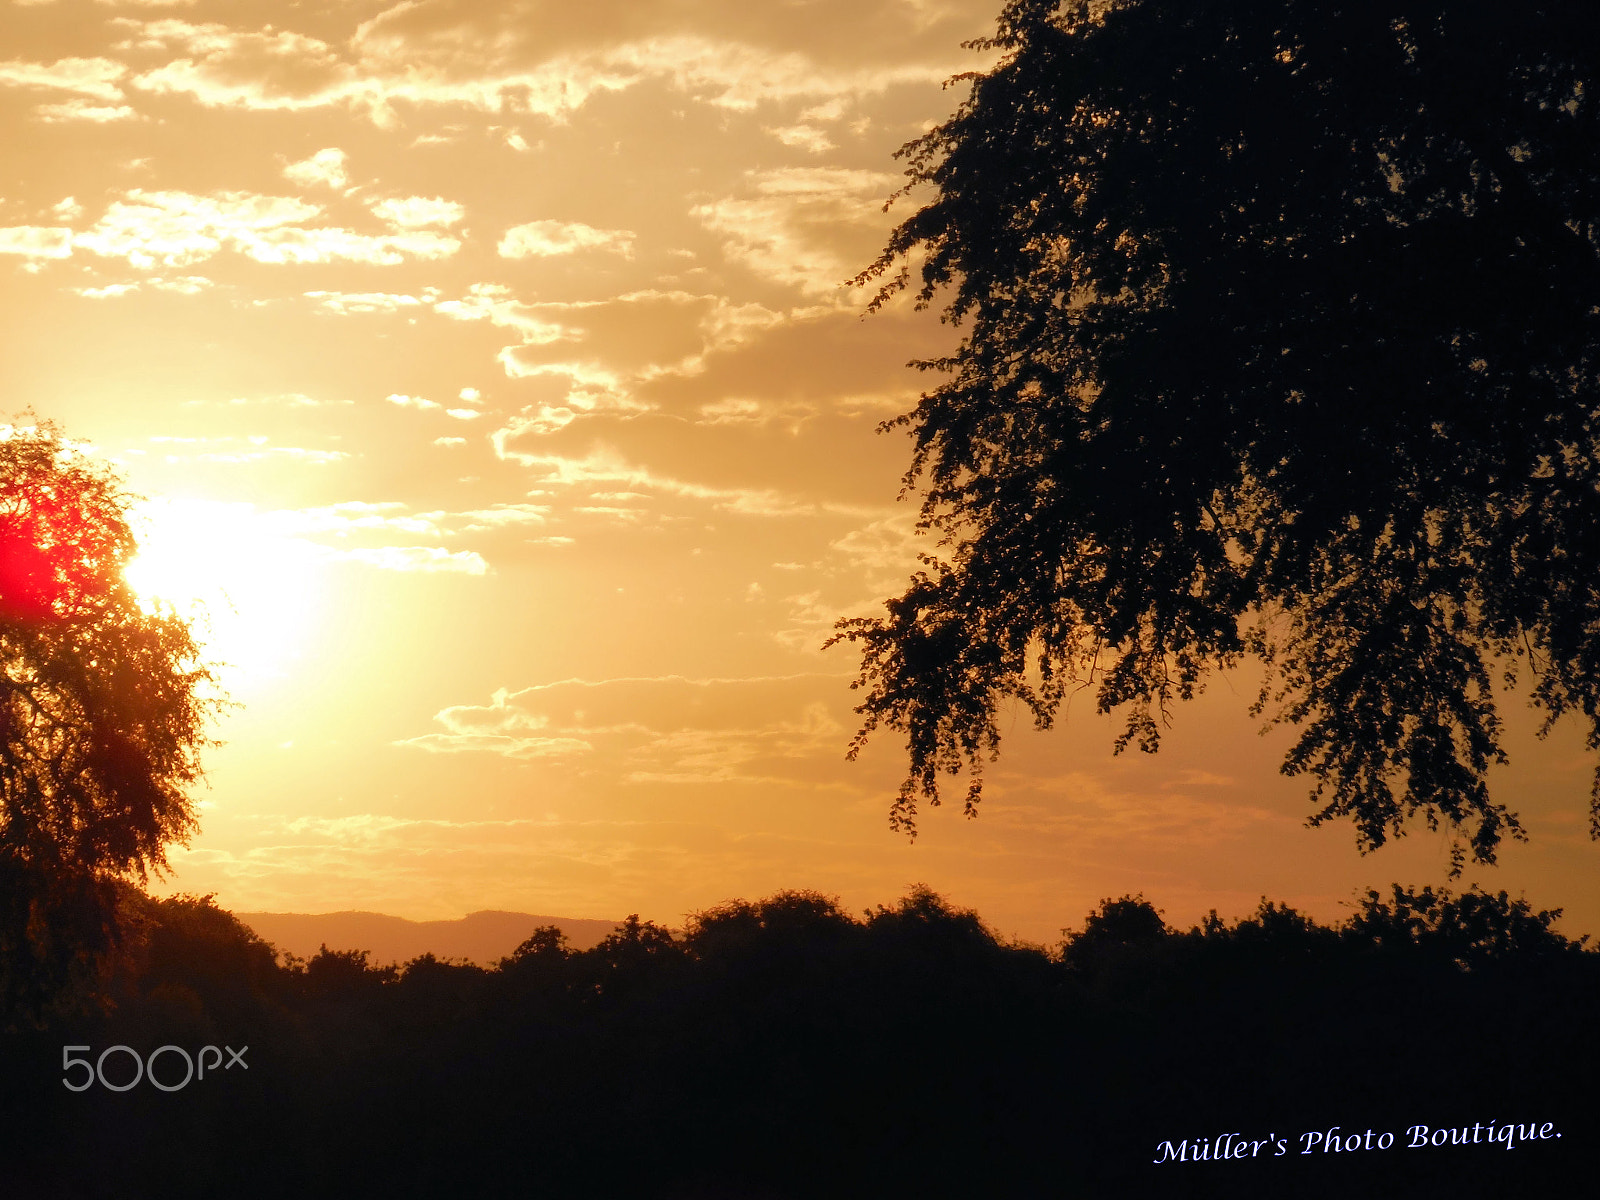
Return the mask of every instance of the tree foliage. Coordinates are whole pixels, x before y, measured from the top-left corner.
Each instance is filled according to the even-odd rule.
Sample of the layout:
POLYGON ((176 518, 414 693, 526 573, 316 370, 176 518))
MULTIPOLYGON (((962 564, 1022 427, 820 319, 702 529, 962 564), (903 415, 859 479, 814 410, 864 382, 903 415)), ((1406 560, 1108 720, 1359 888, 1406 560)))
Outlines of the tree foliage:
MULTIPOLYGON (((147 945, 118 976, 116 1012, 65 1017, 39 1032, 0 1033, 0 1060, 34 1067, 0 1072, 0 1116, 9 1135, 5 1197, 414 1197, 445 1196, 866 1198, 1272 1196, 1569 1196, 1592 1192, 1594 1123, 1600 954, 1555 932, 1555 916, 1498 893, 1393 888, 1358 899, 1350 919, 1330 927, 1271 900, 1243 919, 1172 928, 1143 896, 1102 901, 1054 953, 997 936, 980 918, 919 885, 891 904, 851 915, 834 898, 804 891, 730 902, 688 917, 681 937, 634 918, 601 945, 576 952, 548 927, 492 969, 420 956, 399 967, 373 967, 362 952, 325 949, 308 961, 275 956, 245 925, 200 896, 146 902, 147 945), (249 1046, 249 1069, 210 1070, 175 1094, 153 1089, 68 1091, 53 1082, 64 1044, 152 1049, 249 1046), (1409 1153, 1407 1129, 1421 1119, 1440 1126, 1551 1121, 1564 1137, 1409 1153), (1216 1130, 1285 1137, 1285 1155, 1263 1152, 1217 1168, 1151 1164, 1164 1140, 1212 1138, 1216 1130), (1341 1122, 1398 1135, 1392 1153, 1303 1154, 1297 1134, 1341 1122)), ((168 1082, 183 1070, 169 1050, 162 1060, 168 1082)))
POLYGON ((0 869, 6 901, 0 932, 0 1006, 31 1011, 100 961, 128 932, 117 914, 121 886, 163 869, 168 845, 185 840, 197 826, 188 790, 198 779, 206 723, 218 702, 188 625, 176 613, 144 609, 122 574, 137 547, 126 516, 130 500, 112 471, 69 446, 51 426, 11 431, 0 443, 0 869))
POLYGON ((1255 654, 1270 667, 1254 712, 1299 730, 1282 770, 1312 780, 1313 823, 1350 816, 1365 851, 1419 819, 1465 838, 1475 861, 1492 862, 1502 836, 1523 837, 1516 816, 1491 798, 1485 775, 1505 758, 1493 689, 1522 681, 1548 720, 1580 713, 1600 747, 1600 137, 1600 7, 1571 0, 1508 7, 1483 0, 1008 1, 987 47, 1000 55, 950 120, 902 148, 908 187, 934 191, 858 281, 878 285, 874 309, 905 289, 967 331, 952 356, 913 364, 948 376, 898 421, 915 439, 907 485, 923 488, 922 523, 945 539, 884 617, 842 621, 839 636, 862 647, 863 739, 882 724, 906 733, 911 768, 890 823, 912 829, 919 798, 938 803, 940 775, 972 771, 968 813, 979 799, 981 766, 999 747, 997 711, 1018 700, 1047 728, 1070 688, 1092 688, 1099 709, 1126 717, 1116 747, 1154 751, 1174 703, 1194 696, 1210 672, 1255 654))

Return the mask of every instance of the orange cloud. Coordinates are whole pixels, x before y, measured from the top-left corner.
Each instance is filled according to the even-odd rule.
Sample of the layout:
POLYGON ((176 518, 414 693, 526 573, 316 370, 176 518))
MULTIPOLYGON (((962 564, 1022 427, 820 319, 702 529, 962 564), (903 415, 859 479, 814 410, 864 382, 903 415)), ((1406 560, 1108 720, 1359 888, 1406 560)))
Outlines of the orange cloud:
POLYGON ((778 280, 812 296, 837 295, 881 243, 889 222, 882 210, 884 200, 897 188, 899 179, 885 173, 855 169, 806 167, 748 173, 754 195, 728 197, 696 206, 690 211, 709 229, 722 236, 723 255, 763 278, 778 280))

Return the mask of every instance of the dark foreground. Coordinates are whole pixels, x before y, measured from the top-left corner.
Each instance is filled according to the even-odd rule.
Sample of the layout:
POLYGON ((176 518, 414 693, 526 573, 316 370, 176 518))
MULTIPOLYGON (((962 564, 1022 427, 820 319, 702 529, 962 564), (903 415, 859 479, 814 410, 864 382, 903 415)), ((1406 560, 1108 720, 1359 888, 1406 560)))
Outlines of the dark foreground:
POLYGON ((552 929, 491 970, 421 958, 395 970, 340 952, 285 964, 228 913, 198 899, 150 902, 147 942, 114 985, 114 1009, 4 1034, 0 1101, 5 1197, 40 1197, 854 1197, 1486 1197, 1589 1195, 1596 1168, 1599 957, 1552 932, 1549 918, 1501 895, 1373 894, 1345 926, 1330 930, 1268 903, 1250 920, 1174 933, 1140 900, 1109 901, 1055 952, 998 943, 975 918, 920 891, 857 920, 816 894, 793 892, 700 914, 681 937, 632 919, 597 949, 569 953, 552 929), (157 1085, 135 1073, 134 1054, 151 1063, 157 1085))

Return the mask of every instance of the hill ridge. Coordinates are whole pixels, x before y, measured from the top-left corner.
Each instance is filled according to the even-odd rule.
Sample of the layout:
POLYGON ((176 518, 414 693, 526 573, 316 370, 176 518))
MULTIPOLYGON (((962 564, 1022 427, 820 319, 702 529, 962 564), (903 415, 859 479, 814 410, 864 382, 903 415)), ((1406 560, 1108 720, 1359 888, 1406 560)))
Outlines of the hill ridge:
POLYGON ((560 917, 495 909, 478 910, 456 919, 421 921, 368 910, 350 909, 324 913, 236 912, 237 917, 280 951, 308 959, 323 945, 333 950, 365 950, 373 964, 402 963, 429 952, 439 958, 461 959, 487 966, 510 954, 537 926, 554 925, 561 929, 574 949, 585 949, 597 944, 615 928, 616 921, 560 917))

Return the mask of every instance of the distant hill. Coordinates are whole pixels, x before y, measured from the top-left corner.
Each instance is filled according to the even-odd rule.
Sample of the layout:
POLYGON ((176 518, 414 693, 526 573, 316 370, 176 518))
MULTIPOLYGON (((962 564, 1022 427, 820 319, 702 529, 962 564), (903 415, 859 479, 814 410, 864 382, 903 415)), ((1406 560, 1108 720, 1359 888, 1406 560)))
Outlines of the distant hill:
POLYGON ((323 944, 332 950, 366 950, 372 964, 402 963, 429 952, 440 958, 463 959, 486 966, 511 953, 535 928, 546 925, 559 926, 574 949, 587 949, 597 944, 615 928, 616 921, 563 918, 504 911, 479 911, 460 919, 419 922, 377 913, 349 911, 320 914, 241 912, 234 914, 279 950, 310 958, 323 944))

